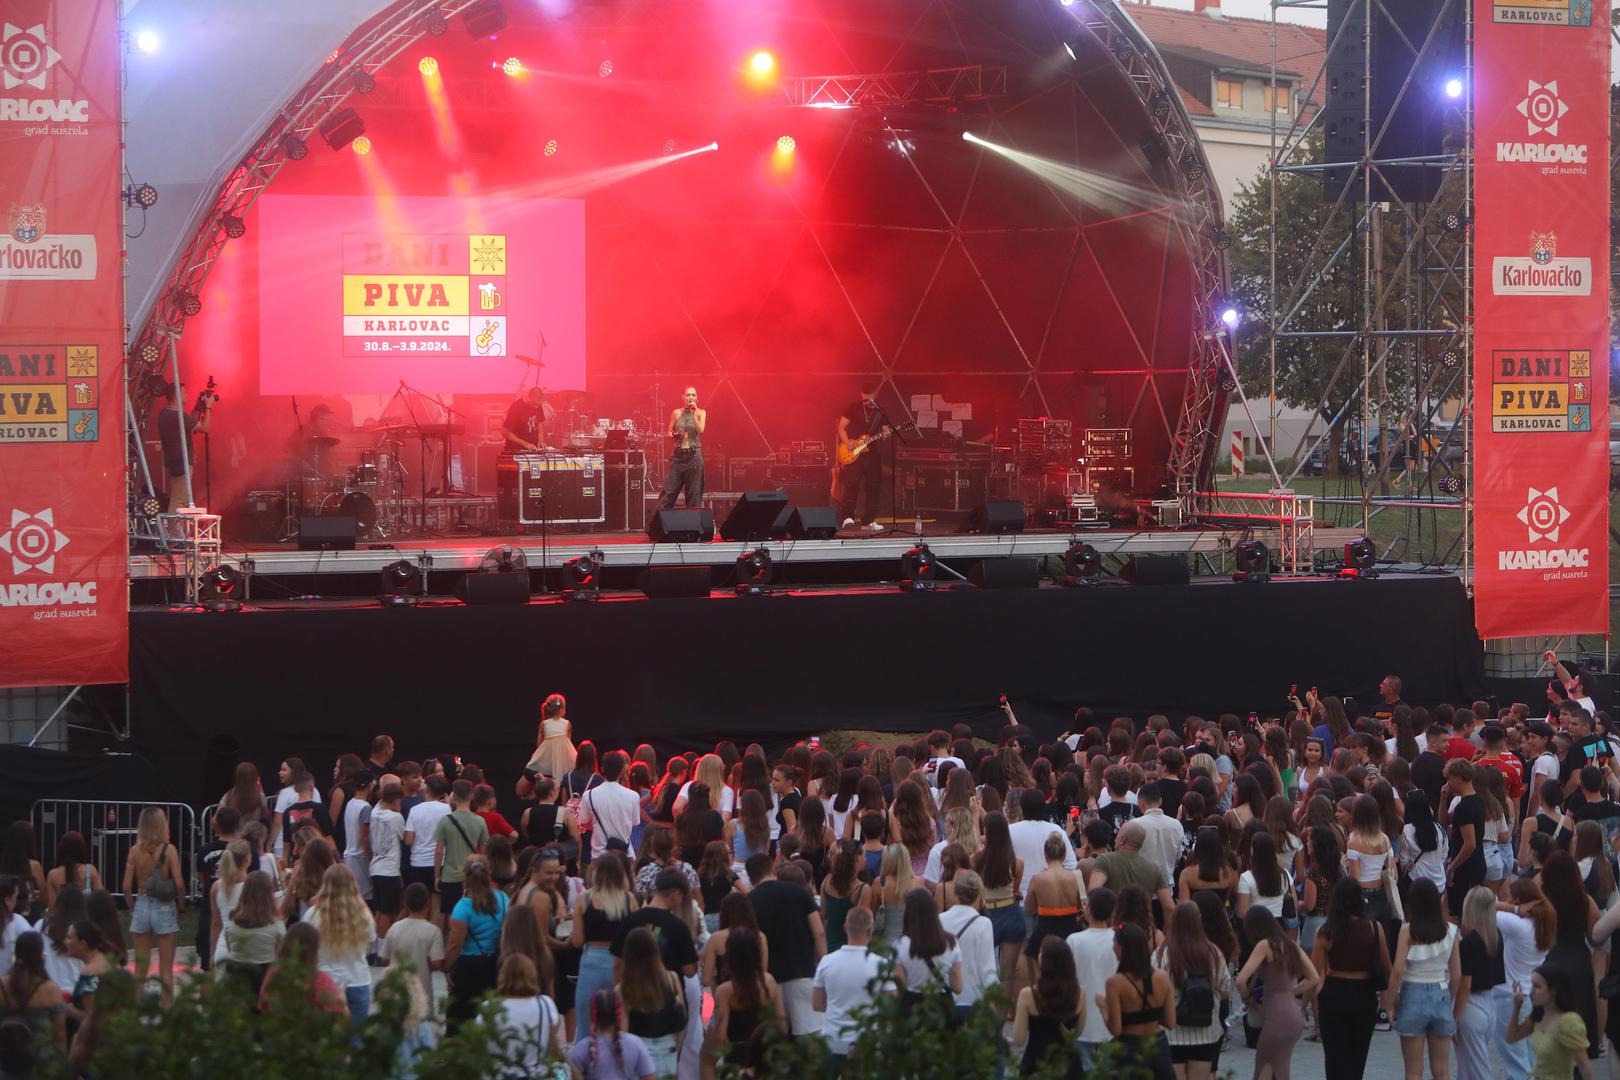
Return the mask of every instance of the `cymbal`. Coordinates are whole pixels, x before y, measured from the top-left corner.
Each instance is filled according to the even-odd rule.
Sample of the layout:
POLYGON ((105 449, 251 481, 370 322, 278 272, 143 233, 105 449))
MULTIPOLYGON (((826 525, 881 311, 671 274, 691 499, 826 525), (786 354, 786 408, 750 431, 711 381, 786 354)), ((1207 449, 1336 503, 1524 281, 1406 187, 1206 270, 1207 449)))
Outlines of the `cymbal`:
POLYGON ((512 354, 512 358, 534 367, 542 367, 546 366, 542 360, 522 354, 512 354))
POLYGON ((304 441, 312 447, 319 449, 326 449, 338 446, 342 442, 338 437, 311 435, 306 437, 304 441))

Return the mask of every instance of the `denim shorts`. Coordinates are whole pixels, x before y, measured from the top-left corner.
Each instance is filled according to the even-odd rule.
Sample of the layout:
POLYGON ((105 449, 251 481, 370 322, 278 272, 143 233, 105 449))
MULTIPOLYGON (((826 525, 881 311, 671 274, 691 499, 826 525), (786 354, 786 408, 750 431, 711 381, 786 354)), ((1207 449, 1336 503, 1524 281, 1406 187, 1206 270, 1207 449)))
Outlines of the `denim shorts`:
POLYGON ((1511 880, 1515 868, 1510 845, 1485 840, 1483 847, 1486 864, 1486 881, 1511 880))
POLYGON ((179 933, 176 901, 159 901, 143 895, 136 897, 130 925, 130 934, 145 934, 162 935, 179 933))
POLYGON ((1395 1027, 1398 1034, 1404 1037, 1436 1036, 1449 1038, 1455 1035, 1456 1027, 1450 990, 1445 984, 1408 982, 1401 984, 1396 1012, 1395 1027))
POLYGON ((1021 944, 1027 940, 1028 930, 1025 920, 1025 912, 1022 906, 1017 904, 1009 904, 1005 906, 991 909, 986 913, 992 927, 993 943, 997 948, 1004 944, 1021 944))

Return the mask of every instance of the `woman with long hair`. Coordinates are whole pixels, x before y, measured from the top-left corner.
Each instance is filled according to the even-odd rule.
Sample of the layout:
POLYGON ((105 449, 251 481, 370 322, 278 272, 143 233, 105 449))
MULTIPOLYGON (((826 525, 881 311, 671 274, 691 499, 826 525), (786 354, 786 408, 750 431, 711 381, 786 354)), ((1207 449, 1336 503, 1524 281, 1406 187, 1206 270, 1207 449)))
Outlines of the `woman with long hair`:
POLYGON ((260 992, 266 974, 288 932, 286 924, 276 909, 273 883, 269 875, 261 871, 253 871, 244 880, 235 904, 229 912, 229 923, 222 932, 221 941, 224 947, 224 957, 220 964, 222 975, 240 976, 247 979, 255 996, 260 992))
POLYGON ((859 778, 856 788, 855 808, 845 816, 843 837, 854 838, 860 835, 861 818, 869 814, 879 814, 884 822, 883 835, 886 839, 892 830, 888 817, 888 802, 882 782, 874 775, 866 775, 859 778))
POLYGON ((80 965, 70 954, 67 938, 73 923, 87 918, 87 905, 83 891, 76 886, 64 886, 57 891, 55 902, 45 917, 32 927, 46 937, 45 964, 47 974, 60 986, 71 988, 78 977, 80 965))
POLYGON ((106 952, 106 945, 98 927, 90 920, 80 920, 69 928, 67 936, 68 951, 80 969, 70 991, 68 1035, 71 1040, 93 1010, 101 980, 113 969, 106 952))
POLYGON ((214 963, 224 961, 227 951, 223 934, 230 924, 231 913, 239 901, 243 885, 250 869, 250 847, 246 840, 231 841, 220 857, 217 877, 211 889, 208 908, 210 915, 209 939, 211 943, 210 955, 214 963))
POLYGON ((356 753, 340 754, 333 766, 333 786, 329 795, 328 815, 333 827, 333 838, 337 850, 341 853, 349 847, 348 822, 345 816, 345 808, 348 802, 356 797, 363 776, 369 775, 364 762, 356 753))
POLYGON ((575 769, 578 754, 571 740, 572 727, 567 715, 567 700, 562 694, 554 693, 545 697, 540 710, 541 716, 536 747, 526 767, 527 772, 559 780, 575 769))
POLYGON ((1232 920, 1226 907, 1214 892, 1203 891, 1193 894, 1191 902, 1198 908, 1207 940, 1222 956, 1229 967, 1236 964, 1240 956, 1240 946, 1232 920))
POLYGON ((486 859, 476 854, 468 858, 464 867, 463 894, 448 916, 448 931, 443 967, 450 973, 451 995, 448 1011, 448 1029, 452 1034, 476 1015, 479 997, 496 986, 502 926, 508 913, 509 901, 505 894, 494 888, 486 859))
POLYGON ((1313 699, 1312 717, 1317 722, 1312 734, 1323 741, 1326 754, 1330 756, 1336 748, 1345 744, 1352 732, 1344 701, 1339 697, 1329 696, 1319 699, 1313 699))
POLYGON ((310 1006, 348 1023, 350 1016, 343 992, 320 967, 320 933, 306 922, 300 922, 287 929, 275 958, 264 978, 260 992, 259 1007, 262 1012, 272 1013, 282 1001, 298 1003, 301 1016, 307 1016, 310 1006))
POLYGON ((1251 837, 1247 862, 1248 868, 1239 876, 1234 910, 1238 919, 1243 919, 1253 905, 1263 906, 1282 922, 1290 937, 1297 938, 1298 924, 1297 911, 1289 913, 1289 900, 1293 893, 1293 877, 1283 866, 1271 835, 1262 828, 1251 837))
POLYGON ((1484 885, 1469 890, 1463 901, 1459 944, 1460 978, 1455 991, 1457 1002, 1457 1080, 1491 1080, 1490 1050, 1495 1022, 1493 991, 1506 983, 1503 940, 1498 930, 1495 892, 1484 885))
MULTIPOLYGON (((759 935, 760 931, 757 916, 751 903, 744 894, 731 894, 722 903, 719 914, 719 929, 708 938, 700 958, 700 981, 702 986, 711 990, 726 981, 726 943, 731 930, 741 928, 759 935)), ((768 968, 770 951, 768 941, 761 935, 759 939, 763 962, 768 968)))
POLYGON ((733 867, 731 851, 723 841, 716 840, 706 845, 696 871, 698 880, 698 894, 701 900, 706 930, 712 934, 718 927, 719 912, 724 899, 734 891, 747 891, 747 887, 733 867))
POLYGON ((1127 923, 1116 928, 1114 944, 1118 965, 1116 973, 1108 978, 1104 993, 1097 995, 1096 1005, 1102 1010, 1107 1028, 1125 1051, 1121 1065, 1144 1068, 1155 1080, 1177 1080, 1166 1033, 1176 1027, 1176 994, 1168 973, 1154 968, 1148 939, 1139 926, 1127 923))
POLYGON ((1547 965, 1555 965, 1570 973, 1573 1009, 1585 1020, 1593 1057, 1600 1051, 1602 1032, 1597 1023, 1595 985, 1592 956, 1588 936, 1598 919, 1597 905, 1587 892, 1575 859, 1568 851, 1555 850, 1547 858, 1543 866, 1540 883, 1544 896, 1556 916, 1556 937, 1547 957, 1547 965))
POLYGON ((17 937, 31 929, 28 919, 14 909, 25 895, 24 881, 14 875, 0 874, 0 978, 11 968, 13 950, 17 937))
MULTIPOLYGON (((1300 751, 1300 764, 1296 780, 1299 792, 1305 792, 1324 774, 1327 763, 1326 747, 1323 740, 1312 735, 1303 741, 1300 751)), ((1295 724, 1306 724, 1303 720, 1295 724)), ((1305 729, 1309 731, 1308 724, 1305 729)))
MULTIPOLYGON (((128 948, 116 902, 111 893, 104 889, 97 889, 87 893, 86 904, 88 918, 98 926, 108 951, 116 966, 121 967, 127 962, 128 948)), ((0 945, 0 959, 7 955, 4 945, 0 945)), ((0 908, 0 920, 4 919, 3 908, 0 908)), ((5 970, 0 966, 0 975, 5 970)))
POLYGON ((700 883, 700 877, 694 865, 677 858, 676 836, 672 828, 656 824, 649 827, 645 835, 643 845, 636 847, 646 856, 647 861, 636 874, 634 888, 639 894, 650 895, 654 890, 654 884, 659 874, 666 869, 678 869, 687 880, 690 892, 697 893, 700 883))
POLYGON ((1556 963, 1549 962, 1534 970, 1529 1000, 1532 1008, 1527 1018, 1519 1019, 1525 995, 1516 985, 1513 991, 1513 1020, 1505 1035, 1511 1044, 1528 1040, 1534 1059, 1534 1078, 1563 1078, 1578 1074, 1584 1080, 1593 1080, 1593 1069, 1588 1053, 1588 1038, 1584 1023, 1575 1006, 1575 988, 1578 978, 1556 963))
POLYGON ((504 957, 499 966, 495 990, 500 1000, 499 1027, 510 1036, 512 1045, 522 1048, 521 1076, 543 1076, 548 1063, 562 1059, 561 1018, 554 1002, 545 991, 545 985, 531 957, 527 953, 515 952, 504 957))
MULTIPOLYGON (((591 861, 587 877, 589 888, 575 900, 570 941, 572 946, 582 949, 576 987, 575 1008, 581 1019, 585 1016, 593 995, 612 986, 613 959, 610 949, 626 917, 638 907, 622 858, 610 852, 591 861)), ((576 1043, 588 1035, 590 1026, 581 1021, 577 1026, 576 1043)))
POLYGON ((290 921, 303 918, 323 884, 326 871, 337 862, 335 849, 331 843, 323 837, 313 836, 304 843, 284 893, 282 912, 290 921))
POLYGON ((0 981, 0 1012, 21 1019, 32 1029, 37 1037, 53 1042, 59 1052, 67 1052, 67 1016, 63 989, 50 979, 45 969, 44 957, 45 941, 38 932, 28 931, 19 935, 14 943, 12 968, 0 981))
POLYGON ((821 798, 814 795, 806 795, 800 802, 793 832, 799 839, 799 856, 811 864, 811 883, 819 883, 823 878, 836 841, 834 833, 827 823, 826 805, 821 798))
POLYGON ((1408 794, 1405 804, 1405 820, 1399 850, 1399 863, 1413 880, 1429 880, 1443 896, 1447 882, 1446 865, 1448 857, 1448 843, 1445 831, 1438 826, 1426 794, 1420 789, 1415 788, 1408 794))
POLYGON ((1522 1012, 1524 996, 1529 992, 1532 972, 1546 962, 1557 936, 1557 917, 1535 877, 1518 877, 1509 883, 1509 902, 1497 904, 1496 925, 1502 943, 1505 983, 1492 992, 1495 1045, 1510 1077, 1527 1077, 1533 1064, 1528 1042, 1509 1042, 1506 1033, 1522 1012), (1514 1002, 1517 991, 1519 1003, 1517 1010, 1514 1002))
POLYGON ((569 1056, 576 1075, 585 1080, 655 1080, 654 1066, 645 1046, 638 1037, 624 1030, 624 1005, 617 991, 609 987, 595 992, 587 1004, 589 1023, 581 1025, 582 1031, 569 1056))
POLYGON ((686 758, 676 755, 666 762, 664 774, 655 786, 647 812, 648 817, 653 821, 673 827, 675 822, 674 803, 687 778, 689 766, 686 758))
POLYGON ((759 933, 743 928, 735 928, 728 935, 725 950, 726 979, 715 989, 713 1017, 704 1041, 705 1054, 718 1053, 724 1046, 726 1060, 740 1066, 746 1063, 749 1045, 756 1029, 763 1024, 779 1026, 786 1020, 780 991, 775 980, 767 971, 759 933))
POLYGON ((1079 878, 1064 866, 1064 859, 1072 850, 1066 837, 1060 831, 1047 833, 1043 848, 1046 866, 1032 877, 1024 904, 1026 912, 1035 916, 1034 926, 1024 950, 1027 977, 1033 979, 1041 941, 1048 936, 1055 936, 1064 940, 1081 929, 1079 915, 1082 899, 1079 878))
POLYGON ((830 824, 836 836, 842 839, 850 836, 846 823, 851 814, 858 816, 858 785, 863 774, 856 768, 845 768, 839 773, 836 792, 833 796, 829 805, 830 824))
POLYGON ((1131 924, 1140 927, 1147 938, 1150 951, 1156 951, 1164 942, 1164 933, 1156 928, 1152 905, 1152 899, 1140 885, 1126 885, 1119 890, 1116 898, 1115 919, 1117 925, 1131 924))
POLYGON ((1426 745, 1426 732, 1420 740, 1414 732, 1411 714, 1397 711, 1390 720, 1395 735, 1386 741, 1386 750, 1410 763, 1415 761, 1426 745))
POLYGON ((693 770, 691 779, 682 787, 675 800, 672 811, 678 819, 687 807, 692 787, 700 782, 707 787, 711 808, 725 818, 732 816, 736 808, 736 792, 726 784, 726 767, 722 758, 717 754, 710 753, 702 756, 693 770))
POLYGON ((1384 922, 1393 917, 1385 886, 1385 865, 1394 855, 1389 837, 1384 832, 1382 818, 1377 801, 1368 795, 1356 796, 1353 804, 1350 833, 1347 840, 1346 863, 1348 869, 1363 891, 1370 917, 1379 922, 1384 922))
POLYGON ((997 950, 1002 985, 1011 985, 1019 951, 1027 936, 1024 914, 1019 902, 1023 870, 1022 860, 1016 856, 1012 845, 1007 818, 1001 812, 990 812, 983 817, 984 844, 973 853, 970 862, 984 884, 983 908, 992 925, 994 944, 997 950))
POLYGON ((47 909, 45 900, 46 874, 37 856, 35 833, 31 824, 25 819, 16 819, 6 827, 0 847, 0 875, 10 875, 19 879, 23 887, 23 895, 16 905, 16 911, 32 923, 42 917, 47 909))
POLYGON ((242 827, 257 820, 269 825, 271 819, 270 810, 264 794, 258 769, 252 762, 244 761, 236 765, 232 787, 219 799, 219 805, 230 807, 238 812, 242 827))
POLYGON ((1431 1071, 1443 1078, 1448 1072, 1452 1037, 1456 1034, 1456 1012, 1450 988, 1458 984, 1461 973, 1457 926, 1447 921, 1439 892, 1428 880, 1413 881, 1406 902, 1407 921, 1400 927, 1393 970, 1382 1001, 1385 1011, 1394 1017, 1408 1077, 1421 1076, 1424 1047, 1427 1043, 1431 1071))
POLYGON ((134 975, 138 984, 145 984, 151 951, 155 943, 158 953, 158 971, 163 1005, 168 1006, 173 1001, 173 968, 179 917, 184 908, 185 893, 177 849, 170 843, 168 818, 162 807, 148 806, 138 818, 137 839, 126 860, 123 877, 123 891, 132 912, 130 927, 134 948, 134 975))
POLYGON ((1237 774, 1232 783, 1232 805, 1225 818, 1229 832, 1234 836, 1239 835, 1250 820, 1263 821, 1266 801, 1258 780, 1252 773, 1245 771, 1237 774))
POLYGON ((1189 901, 1198 891, 1209 891, 1218 895, 1224 902, 1229 901, 1236 886, 1238 874, 1227 851, 1225 828, 1205 825, 1197 830, 1191 855, 1178 877, 1177 896, 1179 901, 1189 901))
POLYGON ((770 824, 768 818, 768 804, 757 790, 751 788, 741 791, 737 816, 726 822, 724 835, 733 852, 733 866, 740 868, 754 854, 768 854, 770 845, 770 824))
POLYGON ((1305 859, 1304 853, 1305 843, 1294 820, 1292 805, 1287 797, 1279 795, 1268 800, 1263 818, 1265 829, 1273 840, 1281 864, 1296 880, 1303 874, 1305 859))
POLYGON ((546 926, 540 919, 532 906, 525 904, 510 905, 500 931, 499 955, 502 962, 514 955, 526 956, 533 965, 540 992, 549 997, 555 997, 555 964, 550 945, 550 935, 546 926))
POLYGON ((73 884, 86 893, 103 888, 103 883, 98 870, 90 861, 88 847, 83 834, 75 830, 64 832, 58 842, 56 856, 56 865, 47 875, 45 881, 45 903, 47 908, 54 906, 56 891, 64 885, 73 884))
POLYGON ((1343 875, 1342 858, 1335 834, 1329 828, 1318 827, 1310 829, 1307 865, 1303 883, 1303 895, 1300 907, 1301 916, 1300 945, 1308 955, 1313 952, 1315 935, 1326 919, 1334 885, 1343 875))
POLYGON ((1574 819, 1568 808, 1564 806, 1564 795, 1561 783, 1554 777, 1543 782, 1538 790, 1540 798, 1537 812, 1532 816, 1527 814, 1519 827, 1518 866, 1524 870, 1533 865, 1530 848, 1530 838, 1538 833, 1550 835, 1556 847, 1568 851, 1573 842, 1574 819))
POLYGON ((1382 927, 1366 917, 1366 903, 1358 882, 1349 874, 1334 883, 1327 920, 1316 933, 1312 957, 1313 966, 1324 980, 1316 1002, 1320 1017, 1333 1017, 1333 1022, 1320 1025, 1326 1080, 1361 1080, 1366 1070, 1366 1059, 1378 1013, 1378 996, 1374 979, 1388 974, 1390 961, 1382 927))
POLYGON ((860 846, 853 841, 839 841, 832 862, 832 867, 820 885, 821 910, 826 938, 827 953, 831 954, 848 942, 844 926, 849 910, 862 905, 863 895, 868 886, 859 877, 861 860, 860 846))
POLYGON ((708 784, 702 781, 695 781, 686 788, 686 800, 677 814, 677 836, 679 840, 682 861, 694 866, 700 860, 707 845, 725 837, 728 824, 720 812, 714 809, 712 803, 713 796, 708 784))
POLYGON ((1254 1060, 1254 1080, 1289 1080, 1292 1054, 1305 1028, 1302 1001, 1309 1000, 1320 986, 1320 977, 1305 952, 1285 935, 1279 922, 1264 907, 1253 907, 1245 918, 1244 935, 1254 946, 1237 980, 1238 990, 1253 1001, 1261 1020, 1261 1033, 1254 1060))
POLYGON ((883 850, 877 879, 862 899, 874 915, 874 931, 872 941, 873 946, 884 945, 898 938, 901 932, 906 895, 912 890, 914 880, 908 851, 902 843, 891 843, 883 850))
POLYGON ((1500 897, 1505 894, 1506 881, 1513 875, 1512 841, 1515 812, 1513 801, 1508 797, 1501 770, 1492 768, 1477 768, 1474 775, 1475 789, 1485 806, 1485 820, 1480 842, 1484 854, 1486 866, 1484 884, 1500 897))
POLYGON ((1020 991, 1016 1004, 1014 1026, 1010 1042, 1014 1050, 1022 1044, 1021 1075, 1030 1076, 1053 1059, 1067 1063, 1062 1075, 1073 1080, 1080 1080, 1084 1075, 1076 1039, 1084 1021, 1086 1005, 1081 993, 1074 955, 1066 944, 1054 937, 1044 941, 1038 956, 1034 980, 1020 991))
POLYGON ((922 878, 928 855, 938 836, 932 813, 932 798, 919 783, 909 780, 897 785, 894 804, 890 812, 890 841, 904 844, 907 849, 914 878, 922 878))
POLYGON ((959 951, 955 937, 944 930, 933 896, 927 889, 917 888, 906 894, 900 935, 895 948, 895 971, 900 981, 903 1008, 911 1009, 930 991, 954 995, 961 992, 963 982, 959 951))
POLYGON ((351 1022, 357 1028, 370 1013, 372 980, 367 958, 376 940, 374 919, 359 891, 358 884, 346 864, 337 863, 326 870, 321 889, 304 920, 321 934, 320 966, 344 995, 351 1022))
POLYGON ((1227 959, 1206 935, 1201 910, 1196 903, 1189 901, 1178 904, 1168 917, 1164 943, 1153 954, 1153 968, 1167 973, 1178 1003, 1175 1029, 1168 1034, 1171 1056, 1178 1080, 1207 1080, 1218 1066, 1219 1052, 1226 1033, 1218 1003, 1229 998, 1233 983, 1227 959), (1198 1006, 1208 1003, 1208 1012, 1200 1012, 1198 1006))
POLYGON ((628 1031, 641 1039, 652 1061, 654 1073, 662 1080, 675 1077, 687 1024, 687 1015, 684 988, 679 975, 666 969, 662 960, 658 942, 649 928, 638 925, 627 934, 622 949, 622 969, 616 989, 624 1005, 628 1031))

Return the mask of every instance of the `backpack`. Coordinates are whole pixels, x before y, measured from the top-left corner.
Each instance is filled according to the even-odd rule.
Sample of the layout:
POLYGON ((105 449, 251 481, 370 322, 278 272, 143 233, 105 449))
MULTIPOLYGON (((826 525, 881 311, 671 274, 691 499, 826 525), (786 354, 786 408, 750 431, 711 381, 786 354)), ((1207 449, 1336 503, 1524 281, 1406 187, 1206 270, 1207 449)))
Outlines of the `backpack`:
POLYGON ((1176 1001, 1176 1028, 1206 1028, 1215 1022, 1215 996, 1214 989, 1206 973, 1199 971, 1192 971, 1187 974, 1176 1001))

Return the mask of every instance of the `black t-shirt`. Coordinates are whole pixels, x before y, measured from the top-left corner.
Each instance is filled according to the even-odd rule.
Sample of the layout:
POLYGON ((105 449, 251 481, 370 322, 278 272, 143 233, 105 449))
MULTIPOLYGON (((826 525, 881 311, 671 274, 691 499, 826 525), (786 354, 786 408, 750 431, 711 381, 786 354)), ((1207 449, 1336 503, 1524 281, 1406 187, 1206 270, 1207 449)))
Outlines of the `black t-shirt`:
POLYGON ((1470 794, 1460 798, 1451 814, 1451 830, 1449 835, 1450 853, 1460 852, 1464 844, 1460 827, 1467 825, 1474 826, 1474 850, 1466 862, 1459 865, 1457 873, 1460 878, 1473 874, 1481 875, 1479 880, 1483 880, 1485 869, 1484 846, 1486 818, 1483 801, 1478 794, 1470 794))
POLYGON ((788 827, 783 818, 783 811, 790 811, 794 813, 796 820, 804 797, 795 789, 787 795, 780 797, 779 805, 775 816, 779 827, 783 832, 787 831, 788 827))
POLYGON ((808 924, 808 916, 817 911, 814 899, 804 886, 772 879, 759 884, 748 894, 760 931, 769 943, 769 973, 780 983, 814 976, 817 964, 813 935, 808 924))
POLYGON ((882 412, 874 405, 868 408, 862 400, 858 400, 843 408, 841 415, 847 422, 846 429, 849 439, 855 440, 865 435, 875 435, 880 432, 884 422, 882 412))
MULTIPOLYGON (((543 420, 544 406, 532 406, 525 398, 514 401, 507 411, 503 426, 507 431, 517 434, 530 443, 540 444, 540 429, 543 420)), ((523 451, 529 449, 507 438, 506 447, 507 451, 523 451)))
POLYGON ((1572 815, 1577 823, 1589 820, 1602 822, 1611 818, 1620 817, 1620 805, 1607 798, 1594 802, 1582 799, 1572 801, 1572 815))
POLYGON ((687 966, 698 964, 698 955, 690 931, 683 921, 668 911, 648 905, 639 909, 620 921, 618 931, 611 945, 611 954, 616 957, 622 957, 625 939, 632 929, 643 926, 649 928, 658 944, 665 969, 679 973, 687 966))
POLYGON ((290 854, 300 849, 295 842, 296 833, 306 825, 314 824, 323 835, 329 838, 335 834, 330 816, 325 805, 318 801, 312 801, 298 802, 288 807, 283 816, 284 842, 285 848, 290 854))
POLYGON ((1472 994, 1485 993, 1506 982, 1503 946, 1499 937, 1497 950, 1494 956, 1488 954, 1483 940, 1477 931, 1472 930, 1462 938, 1459 946, 1461 973, 1463 977, 1470 980, 1470 990, 1472 994))
MULTIPOLYGON (((180 476, 185 474, 185 462, 196 463, 195 446, 188 438, 184 461, 182 457, 180 425, 181 413, 175 405, 161 410, 158 417, 158 430, 166 471, 169 476, 180 476)), ((185 422, 185 427, 188 437, 200 421, 200 417, 187 416, 185 422)))
POLYGON ((1124 796, 1097 810, 1098 818, 1108 824, 1113 833, 1117 835, 1119 828, 1127 821, 1139 815, 1138 807, 1126 801, 1124 796))
POLYGON ((227 846, 227 842, 220 840, 215 840, 205 846, 199 854, 199 861, 204 877, 204 886, 205 891, 211 887, 217 877, 222 856, 227 846))
POLYGON ((1404 700, 1398 698, 1395 702, 1386 704, 1380 703, 1372 714, 1374 718, 1381 721, 1391 720, 1397 710, 1406 706, 1404 700))
POLYGON ((1422 791, 1436 810, 1440 807, 1441 790, 1445 783, 1444 770, 1447 762, 1445 758, 1438 754, 1428 750, 1423 750, 1412 764, 1411 771, 1413 784, 1422 791))
POLYGON ((1158 782, 1162 799, 1162 810, 1167 817, 1173 818, 1177 817, 1182 800, 1189 788, 1188 782, 1180 779, 1160 778, 1158 782))

